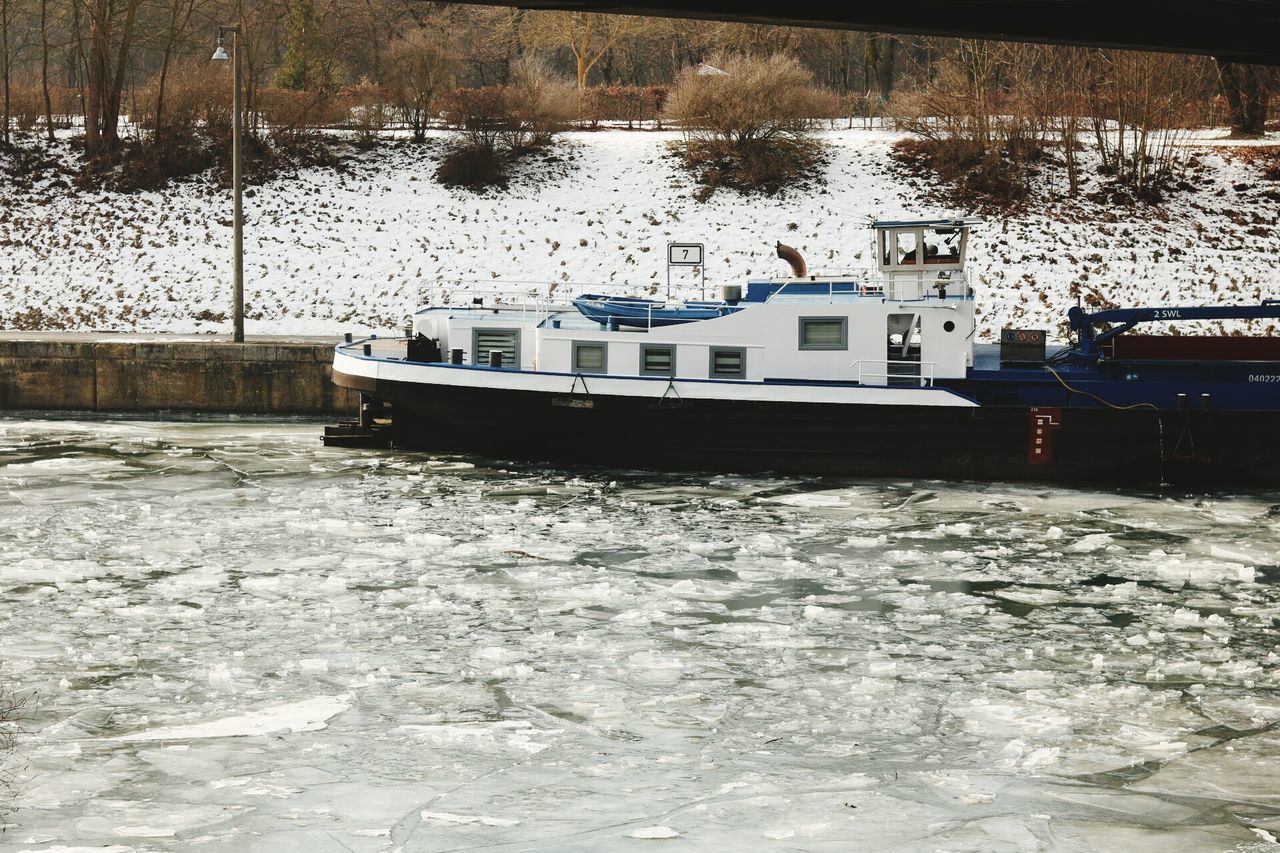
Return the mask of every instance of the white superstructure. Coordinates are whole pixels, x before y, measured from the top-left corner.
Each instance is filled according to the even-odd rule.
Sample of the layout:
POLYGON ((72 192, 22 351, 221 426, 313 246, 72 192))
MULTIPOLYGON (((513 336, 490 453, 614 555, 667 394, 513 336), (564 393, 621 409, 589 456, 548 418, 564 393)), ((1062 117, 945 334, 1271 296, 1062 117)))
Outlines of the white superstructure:
POLYGON ((658 319, 629 325, 593 321, 569 305, 527 299, 518 305, 493 298, 477 305, 428 307, 414 316, 414 333, 439 342, 443 361, 504 370, 589 377, 719 381, 739 383, 855 383, 864 387, 929 388, 937 378, 962 377, 972 362, 974 302, 963 272, 969 220, 927 220, 874 223, 877 268, 864 274, 818 275, 752 282, 732 314, 665 326, 658 319))

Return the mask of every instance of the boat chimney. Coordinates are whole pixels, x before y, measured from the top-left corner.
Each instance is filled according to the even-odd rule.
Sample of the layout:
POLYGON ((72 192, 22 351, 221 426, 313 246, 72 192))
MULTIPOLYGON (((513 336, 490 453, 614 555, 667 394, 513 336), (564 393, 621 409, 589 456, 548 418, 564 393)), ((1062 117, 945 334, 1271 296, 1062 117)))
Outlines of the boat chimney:
POLYGON ((807 267, 800 253, 793 247, 778 242, 776 245, 776 251, 779 258, 787 261, 791 267, 794 278, 804 278, 807 274, 807 267))

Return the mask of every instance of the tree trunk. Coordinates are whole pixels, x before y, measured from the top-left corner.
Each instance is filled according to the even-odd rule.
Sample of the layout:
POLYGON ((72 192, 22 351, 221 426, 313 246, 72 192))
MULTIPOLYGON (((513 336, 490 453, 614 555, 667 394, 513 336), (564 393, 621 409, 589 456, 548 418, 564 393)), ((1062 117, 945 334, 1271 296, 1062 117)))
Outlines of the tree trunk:
POLYGON ((119 134, 118 123, 125 76, 132 35, 140 0, 130 0, 125 23, 121 34, 115 71, 110 80, 110 85, 105 102, 102 115, 102 142, 110 151, 119 147, 119 134))
MULTIPOLYGON (((180 0, 171 0, 171 14, 168 35, 163 53, 157 91, 153 130, 153 138, 160 136, 163 126, 163 110, 168 72, 173 49, 178 33, 178 19, 180 4, 180 0)), ((189 22, 191 6, 189 5, 187 18, 189 22)), ((183 27, 185 29, 185 21, 183 27)))
POLYGON ((0 129, 0 141, 7 147, 10 141, 10 132, 11 110, 10 74, 11 64, 9 46, 9 0, 0 0, 0 68, 3 78, 3 125, 0 129))
POLYGON ((172 40, 170 41, 163 54, 158 84, 153 129, 153 140, 160 136, 163 125, 163 110, 167 76, 171 55, 172 40))
POLYGON ((864 58, 867 81, 874 81, 877 92, 883 102, 887 102, 892 91, 895 66, 896 38, 890 34, 866 34, 864 58))
POLYGON ((1215 60, 1229 107, 1233 137, 1259 137, 1264 135, 1272 84, 1273 70, 1267 67, 1241 64, 1215 60))
POLYGON ((52 108, 48 77, 49 55, 49 45, 47 23, 47 10, 48 0, 41 0, 40 19, 42 50, 42 56, 41 79, 45 110, 47 141, 52 145, 55 141, 55 137, 52 116, 52 108))
POLYGON ((109 25, 107 3, 103 0, 94 0, 90 23, 87 90, 84 107, 85 141, 85 155, 91 159, 99 155, 102 149, 100 130, 107 46, 109 39, 107 29, 109 25))

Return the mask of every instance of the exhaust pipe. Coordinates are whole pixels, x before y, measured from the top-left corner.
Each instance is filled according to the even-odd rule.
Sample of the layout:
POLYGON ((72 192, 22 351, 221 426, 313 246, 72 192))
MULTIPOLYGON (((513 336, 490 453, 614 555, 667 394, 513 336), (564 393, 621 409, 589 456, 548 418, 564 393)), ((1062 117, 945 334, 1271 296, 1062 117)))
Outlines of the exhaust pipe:
POLYGON ((777 257, 787 261, 791 267, 794 278, 804 278, 807 274, 807 267, 800 253, 794 248, 779 242, 776 245, 777 257))

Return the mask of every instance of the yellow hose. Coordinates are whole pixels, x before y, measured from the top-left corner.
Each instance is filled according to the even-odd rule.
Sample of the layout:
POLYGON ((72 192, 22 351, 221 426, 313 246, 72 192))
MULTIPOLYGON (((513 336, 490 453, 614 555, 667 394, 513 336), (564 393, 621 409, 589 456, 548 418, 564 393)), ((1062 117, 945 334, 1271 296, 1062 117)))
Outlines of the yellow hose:
POLYGON ((1143 408, 1149 408, 1156 411, 1160 411, 1159 407, 1149 402, 1145 402, 1122 406, 1114 404, 1093 393, 1074 388, 1063 379, 1056 370, 1046 364, 1044 368, 1069 392, 1083 395, 1093 399, 1112 409, 1122 411, 1143 408))

